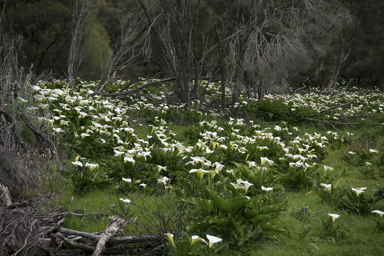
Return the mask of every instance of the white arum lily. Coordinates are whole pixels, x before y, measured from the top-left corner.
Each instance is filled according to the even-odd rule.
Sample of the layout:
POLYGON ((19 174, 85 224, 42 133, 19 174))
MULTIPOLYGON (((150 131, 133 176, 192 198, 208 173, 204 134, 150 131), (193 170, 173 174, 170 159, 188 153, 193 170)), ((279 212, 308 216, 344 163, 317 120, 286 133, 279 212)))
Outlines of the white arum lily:
POLYGON ((261 186, 261 189, 264 191, 268 192, 274 189, 271 187, 267 187, 261 186))
POLYGON ((131 200, 127 199, 120 198, 120 200, 124 202, 125 203, 131 203, 131 200))
POLYGON ((143 183, 142 183, 138 186, 141 186, 145 188, 146 188, 147 184, 143 183))
POLYGON ((333 167, 325 166, 324 164, 324 169, 325 173, 327 170, 332 171, 335 169, 333 167))
POLYGON ((125 153, 125 152, 120 151, 116 150, 114 150, 115 154, 114 156, 119 156, 125 153))
POLYGON ((131 183, 133 181, 129 178, 123 178, 121 179, 125 182, 131 183))
POLYGON ((97 167, 100 165, 96 164, 89 164, 88 161, 85 165, 85 167, 87 167, 92 171, 97 167))
POLYGON ((237 184, 234 183, 230 183, 237 189, 244 189, 245 191, 246 193, 248 189, 248 188, 253 185, 253 184, 247 181, 243 181, 240 177, 240 179, 237 179, 237 184))
POLYGON ((162 170, 166 171, 167 169, 167 167, 165 166, 157 165, 158 169, 158 173, 159 172, 162 170))
POLYGON ((53 128, 53 130, 57 133, 63 132, 65 131, 61 128, 53 128))
POLYGON ((270 166, 275 162, 271 160, 270 160, 266 157, 260 157, 261 161, 261 166, 265 166, 263 165, 268 164, 268 166, 270 166))
POLYGON ((195 171, 197 175, 200 180, 203 178, 205 172, 206 173, 210 173, 215 171, 205 170, 204 170, 200 168, 198 169, 192 169, 188 172, 191 173, 195 173, 195 171))
POLYGON ((88 136, 91 136, 89 134, 85 133, 81 133, 81 138, 83 139, 88 136))
POLYGON ((378 150, 373 149, 369 149, 369 152, 372 153, 378 153, 378 150))
POLYGON ((332 184, 330 184, 320 183, 320 186, 325 187, 330 194, 332 188, 332 184))
POLYGON ((192 245, 200 241, 207 243, 205 240, 197 235, 196 235, 192 236, 191 246, 192 245))
POLYGON ((82 167, 83 167, 83 164, 79 161, 74 161, 76 162, 72 162, 72 164, 82 167))
POLYGON ((253 184, 247 181, 243 181, 243 183, 245 187, 245 192, 247 192, 248 188, 253 185, 253 184))
POLYGON ((224 165, 217 162, 216 161, 213 165, 215 166, 215 173, 217 174, 223 169, 224 165))
POLYGON ((360 193, 363 193, 366 188, 367 187, 363 187, 361 188, 352 188, 352 192, 353 190, 355 192, 358 197, 360 193))
POLYGON ((169 178, 164 176, 165 177, 163 177, 160 179, 158 179, 158 183, 163 183, 165 186, 168 180, 169 182, 169 178))
POLYGON ((384 213, 383 211, 377 210, 373 210, 372 213, 375 213, 380 215, 380 217, 383 217, 384 213))
POLYGON ((209 241, 209 248, 212 248, 214 244, 222 241, 222 239, 214 236, 208 235, 206 235, 206 236, 209 241))
POLYGON ((166 233, 163 235, 167 236, 167 239, 172 246, 173 247, 175 247, 175 244, 173 239, 174 235, 170 233, 166 233))
POLYGON ((335 219, 341 216, 337 214, 332 214, 328 213, 328 214, 332 219, 333 222, 335 222, 335 219))
POLYGON ((133 163, 134 166, 135 163, 135 159, 134 161, 133 157, 128 156, 124 156, 124 163, 129 162, 133 163))

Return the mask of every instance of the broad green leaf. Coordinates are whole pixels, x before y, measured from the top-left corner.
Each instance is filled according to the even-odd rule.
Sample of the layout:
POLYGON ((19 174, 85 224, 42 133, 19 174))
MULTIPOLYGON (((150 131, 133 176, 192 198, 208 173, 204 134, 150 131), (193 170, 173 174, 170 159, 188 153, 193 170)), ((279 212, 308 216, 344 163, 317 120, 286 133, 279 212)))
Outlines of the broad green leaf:
POLYGON ((271 220, 270 221, 266 221, 261 223, 260 226, 263 231, 270 231, 285 232, 286 230, 281 227, 278 223, 271 220))
POLYGON ((213 209, 212 200, 197 198, 188 198, 181 200, 184 202, 192 204, 203 210, 208 211, 206 212, 211 213, 213 209))

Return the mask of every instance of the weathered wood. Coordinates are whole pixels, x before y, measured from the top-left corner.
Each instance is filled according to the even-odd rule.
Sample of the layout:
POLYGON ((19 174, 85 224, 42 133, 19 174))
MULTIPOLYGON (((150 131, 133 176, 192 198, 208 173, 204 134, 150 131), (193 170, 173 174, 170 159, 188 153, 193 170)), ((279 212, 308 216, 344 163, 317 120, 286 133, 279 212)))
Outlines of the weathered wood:
MULTIPOLYGON (((161 240, 162 238, 157 235, 153 234, 154 235, 144 235, 130 236, 116 237, 112 237, 108 240, 107 244, 124 244, 133 243, 152 242, 156 242, 161 240)), ((101 236, 94 234, 86 232, 78 231, 60 227, 60 231, 61 233, 69 235, 73 235, 80 236, 98 241, 100 240, 101 236)))
POLYGON ((339 105, 328 108, 317 113, 312 115, 312 117, 313 117, 319 114, 330 111, 334 109, 340 108, 351 104, 357 100, 357 98, 355 98, 355 99, 349 102, 339 105))
POLYGON ((103 251, 105 250, 105 246, 108 240, 115 235, 118 230, 124 228, 125 224, 126 226, 126 220, 122 219, 117 216, 113 216, 109 218, 110 222, 110 223, 106 229, 101 236, 96 248, 93 252, 92 256, 98 256, 102 255, 103 251))
POLYGON ((7 187, 0 183, 0 192, 2 192, 1 194, 1 198, 2 198, 6 206, 9 207, 12 205, 12 201, 11 196, 7 187))

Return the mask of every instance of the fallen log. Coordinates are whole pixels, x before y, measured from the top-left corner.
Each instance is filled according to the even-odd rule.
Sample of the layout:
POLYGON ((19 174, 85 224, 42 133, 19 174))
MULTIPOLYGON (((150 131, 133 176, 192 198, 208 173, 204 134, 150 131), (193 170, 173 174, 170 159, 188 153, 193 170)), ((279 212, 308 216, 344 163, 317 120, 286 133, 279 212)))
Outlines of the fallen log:
POLYGON ((101 256, 105 248, 105 246, 108 240, 115 235, 118 230, 124 228, 126 224, 125 220, 120 218, 117 216, 113 216, 109 218, 110 222, 110 223, 105 230, 101 236, 95 250, 94 251, 92 255, 93 256, 101 256))
MULTIPOLYGON (((132 236, 112 237, 109 239, 107 243, 112 245, 115 244, 120 244, 139 243, 145 242, 147 243, 149 242, 154 243, 162 240, 162 238, 155 234, 150 235, 146 235, 142 235, 132 236)), ((64 234, 71 235, 81 236, 85 238, 89 238, 98 241, 101 237, 101 236, 91 233, 79 231, 74 230, 60 227, 60 232, 64 234)))

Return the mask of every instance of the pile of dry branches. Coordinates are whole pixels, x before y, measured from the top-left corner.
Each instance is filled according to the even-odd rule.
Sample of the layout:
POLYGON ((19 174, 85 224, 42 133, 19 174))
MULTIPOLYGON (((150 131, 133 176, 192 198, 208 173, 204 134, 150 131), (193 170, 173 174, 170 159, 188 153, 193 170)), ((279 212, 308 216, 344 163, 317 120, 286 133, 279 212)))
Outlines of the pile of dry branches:
POLYGON ((89 215, 96 215, 101 216, 104 214, 98 213, 94 213, 82 214, 74 212, 54 212, 46 216, 40 215, 36 208, 30 202, 12 203, 12 198, 6 186, 0 185, 1 198, 3 202, 0 206, 0 256, 5 256, 22 254, 27 255, 75 255, 92 254, 93 256, 102 255, 117 255, 138 252, 136 255, 154 255, 161 254, 165 249, 164 236, 160 234, 131 236, 113 237, 117 232, 125 227, 127 221, 117 216, 109 217, 110 223, 103 233, 97 234, 100 232, 92 233, 82 232, 61 227, 67 216, 71 215, 80 216, 84 218, 89 215))

